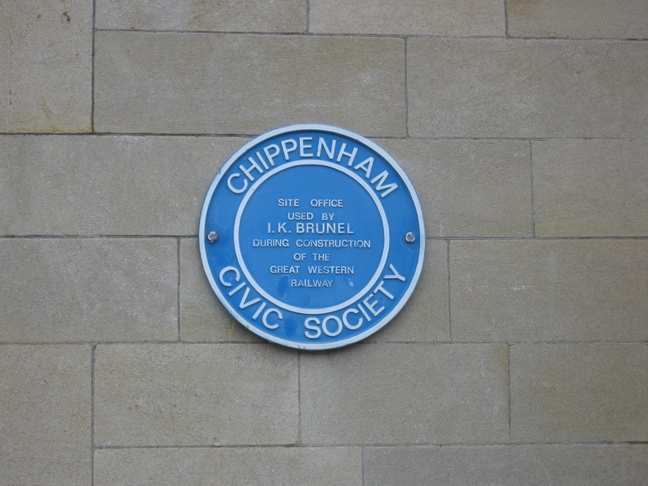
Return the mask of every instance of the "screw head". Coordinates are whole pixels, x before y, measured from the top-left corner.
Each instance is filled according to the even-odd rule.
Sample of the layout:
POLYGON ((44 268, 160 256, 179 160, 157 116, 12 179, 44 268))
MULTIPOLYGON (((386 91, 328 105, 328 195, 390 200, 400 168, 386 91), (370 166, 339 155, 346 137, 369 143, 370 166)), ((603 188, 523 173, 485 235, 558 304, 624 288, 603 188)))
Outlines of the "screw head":
POLYGON ((405 241, 408 243, 413 243, 416 239, 415 235, 411 232, 408 232, 405 236, 405 241))
POLYGON ((207 236, 208 241, 211 243, 213 243, 217 241, 219 236, 217 232, 213 231, 211 231, 207 236))

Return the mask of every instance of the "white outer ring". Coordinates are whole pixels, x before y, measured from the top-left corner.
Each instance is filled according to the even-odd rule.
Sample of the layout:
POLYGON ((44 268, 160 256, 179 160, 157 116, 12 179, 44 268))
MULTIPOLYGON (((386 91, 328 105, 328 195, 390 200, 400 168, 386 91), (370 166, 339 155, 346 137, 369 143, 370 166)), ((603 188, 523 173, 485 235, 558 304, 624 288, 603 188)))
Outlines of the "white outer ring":
POLYGON ((425 248, 425 231, 422 211, 417 194, 409 179, 395 160, 384 150, 373 142, 358 134, 341 128, 320 124, 297 124, 276 129, 259 136, 248 142, 233 154, 218 172, 211 185, 205 198, 201 212, 198 238, 202 265, 211 287, 224 307, 246 328, 257 335, 271 342, 296 349, 311 350, 322 350, 340 348, 362 340, 383 328, 402 308, 411 296, 420 277, 423 265, 425 248), (309 130, 328 132, 348 137, 372 149, 387 161, 390 166, 400 177, 406 187, 414 205, 417 215, 420 243, 417 265, 415 271, 410 280, 408 288, 398 303, 385 315, 380 323, 359 334, 354 335, 347 339, 326 343, 300 343, 279 338, 252 325, 232 307, 221 291, 213 276, 207 257, 206 246, 206 218, 213 195, 220 181, 231 166, 247 151, 270 138, 286 133, 309 130))

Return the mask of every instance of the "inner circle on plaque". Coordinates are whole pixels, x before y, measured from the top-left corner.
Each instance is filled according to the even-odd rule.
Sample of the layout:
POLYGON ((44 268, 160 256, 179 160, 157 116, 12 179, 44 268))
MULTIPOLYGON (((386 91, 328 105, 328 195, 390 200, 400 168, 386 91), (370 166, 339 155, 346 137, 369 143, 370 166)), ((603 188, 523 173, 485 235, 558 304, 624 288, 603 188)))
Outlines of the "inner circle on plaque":
MULTIPOLYGON (((334 312, 351 304, 371 290, 380 277, 386 261, 389 248, 389 228, 384 209, 376 193, 360 175, 344 167, 325 162, 304 160, 285 164, 262 176, 249 188, 240 205, 235 219, 234 238, 236 255, 242 271, 252 287, 263 297, 275 305, 289 311, 307 314, 320 314, 334 312)), ((255 299, 241 289, 241 307, 255 299)))

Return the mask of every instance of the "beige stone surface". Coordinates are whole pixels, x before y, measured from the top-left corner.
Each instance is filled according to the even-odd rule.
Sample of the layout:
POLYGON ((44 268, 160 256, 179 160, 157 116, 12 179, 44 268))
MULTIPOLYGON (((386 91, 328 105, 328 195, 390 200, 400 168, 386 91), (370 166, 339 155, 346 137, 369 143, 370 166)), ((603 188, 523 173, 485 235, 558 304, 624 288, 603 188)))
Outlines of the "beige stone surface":
POLYGON ((217 342, 258 341, 262 340, 235 320, 221 304, 211 288, 202 266, 197 238, 181 239, 180 254, 180 336, 183 341, 196 342, 217 342))
POLYGON ((160 340, 177 340, 177 242, 170 239, 121 239, 31 238, 27 239, 0 239, 0 259, 2 266, 0 277, 0 342, 76 342, 160 340))
POLYGON ((532 236, 531 177, 528 142, 518 141, 504 141, 383 139, 378 141, 379 145, 389 152, 402 167, 413 183, 421 201, 428 237, 453 237, 532 236))
POLYGON ((503 0, 401 0, 397 2, 386 0, 363 0, 351 2, 344 0, 310 0, 309 5, 310 32, 321 33, 403 34, 418 35, 498 36, 504 35, 505 16, 503 0))
POLYGON ((306 445, 329 444, 416 444, 505 441, 508 436, 508 369, 507 346, 503 344, 362 344, 331 353, 301 354, 300 386, 302 441, 306 445))
POLYGON ((89 485, 92 479, 91 450, 91 347, 86 345, 46 346, 0 345, 0 483, 4 485, 89 485))
POLYGON ((4 0, 0 12, 0 132, 86 132, 91 130, 92 22, 92 2, 85 0, 4 0))
POLYGON ((368 338, 369 341, 386 342, 410 342, 433 341, 449 341, 449 317, 447 255, 447 242, 437 240, 427 240, 424 261, 424 266, 418 283, 409 301, 390 323, 380 331, 368 338))
POLYGON ((96 0, 96 28, 105 29, 181 30, 200 31, 255 32, 304 32, 306 27, 306 0, 285 0, 268 2, 264 0, 193 0, 178 2, 170 2, 166 0, 130 0, 126 2, 118 0, 96 0))
POLYGON ((581 38, 617 38, 646 39, 648 35, 648 3, 644 0, 537 0, 508 0, 507 6, 509 35, 519 37, 558 37, 581 38))
POLYGON ((648 63, 647 48, 644 43, 616 41, 599 41, 595 42, 550 40, 412 38, 408 40, 408 113, 409 135, 417 137, 555 137, 564 138, 591 137, 614 138, 646 137, 648 133, 648 63))
POLYGON ((95 486, 112 486, 131 484, 184 485, 199 485, 216 484, 220 486, 235 485, 283 486, 287 485, 330 486, 354 486, 362 484, 362 466, 361 449, 345 447, 299 448, 275 447, 225 448, 173 448, 155 449, 97 450, 95 458, 95 486))
POLYGON ((366 486, 426 486, 435 484, 463 486, 467 485, 480 486, 490 485, 509 486, 544 486, 551 484, 577 486, 642 485, 648 475, 648 446, 644 444, 548 444, 526 445, 506 445, 427 447, 393 447, 367 448, 364 453, 366 486))
POLYGON ((563 140, 533 142, 534 193, 536 230, 537 236, 648 236, 648 142, 641 140, 563 140))
POLYGON ((511 432, 513 440, 527 442, 648 441, 648 346, 644 343, 631 344, 559 344, 511 345, 510 365, 511 369, 511 432))
POLYGON ((104 345, 97 347, 95 370, 95 440, 97 446, 169 446, 295 444, 298 436, 298 372, 297 353, 266 344, 181 344, 104 345))
POLYGON ((26 136, 0 136, 0 205, 4 210, 0 218, 0 233, 8 235, 196 235, 203 200, 211 182, 220 167, 247 140, 239 138, 103 136, 26 136))
POLYGON ((646 486, 648 465, 648 0, 183 0, 0 0, 0 485, 347 485, 619 485, 646 486), (420 196, 427 230, 424 270, 411 299, 385 328, 353 346, 327 351, 299 351, 264 342, 228 315, 206 282, 196 246, 200 212, 209 184, 229 157, 255 135, 298 122, 332 124, 372 138, 401 164, 420 196))
POLYGON ((462 341, 515 341, 538 340, 556 341, 571 340, 579 341, 598 340, 627 341, 648 339, 646 320, 648 313, 648 240, 499 240, 495 241, 452 241, 450 245, 451 325, 453 338, 462 341))
POLYGON ((95 127, 99 132, 256 134, 288 124, 314 122, 336 125, 370 136, 400 136, 405 135, 404 40, 394 38, 382 38, 252 35, 227 34, 110 32, 98 32, 96 38, 95 73, 95 127))

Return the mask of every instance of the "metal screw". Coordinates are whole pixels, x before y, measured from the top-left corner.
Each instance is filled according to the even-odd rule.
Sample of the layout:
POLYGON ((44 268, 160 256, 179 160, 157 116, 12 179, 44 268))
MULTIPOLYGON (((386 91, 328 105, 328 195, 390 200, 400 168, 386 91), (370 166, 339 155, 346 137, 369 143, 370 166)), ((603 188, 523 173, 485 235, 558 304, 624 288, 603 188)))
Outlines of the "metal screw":
POLYGON ((408 243, 413 243, 416 239, 415 235, 411 232, 408 232, 405 236, 405 241, 408 243))
POLYGON ((208 241, 211 243, 213 243, 217 241, 219 236, 217 232, 213 231, 211 231, 207 236, 208 241))

